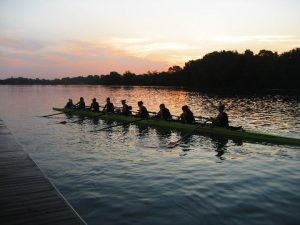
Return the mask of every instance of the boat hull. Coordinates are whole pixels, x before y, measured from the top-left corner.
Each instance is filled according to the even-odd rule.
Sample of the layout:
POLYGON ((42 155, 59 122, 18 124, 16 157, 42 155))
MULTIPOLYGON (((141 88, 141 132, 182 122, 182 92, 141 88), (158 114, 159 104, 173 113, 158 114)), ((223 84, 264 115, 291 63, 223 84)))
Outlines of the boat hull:
MULTIPOLYGON (((265 143, 270 143, 282 145, 287 145, 300 146, 300 139, 270 134, 256 132, 243 130, 234 130, 223 128, 207 126, 208 125, 200 126, 196 129, 195 129, 197 125, 191 124, 184 124, 179 122, 159 120, 155 119, 147 119, 135 122, 138 124, 160 128, 174 130, 179 130, 184 132, 188 132, 194 130, 195 135, 196 134, 214 136, 224 137, 241 140, 254 142, 265 143)), ((93 118, 100 118, 106 120, 124 122, 128 122, 129 123, 134 121, 138 118, 131 116, 126 116, 115 114, 108 114, 100 112, 99 113, 81 110, 77 110, 60 108, 53 108, 53 110, 79 116, 83 116, 93 118)))

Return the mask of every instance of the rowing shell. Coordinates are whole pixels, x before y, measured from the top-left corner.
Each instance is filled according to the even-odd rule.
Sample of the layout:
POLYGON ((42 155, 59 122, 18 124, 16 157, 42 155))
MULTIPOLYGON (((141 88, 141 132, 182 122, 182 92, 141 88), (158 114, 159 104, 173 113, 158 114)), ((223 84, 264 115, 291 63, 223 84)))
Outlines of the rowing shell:
MULTIPOLYGON (((300 146, 300 139, 296 138, 280 136, 279 135, 269 134, 257 132, 246 130, 234 130, 223 128, 218 127, 214 127, 206 125, 201 126, 192 124, 185 124, 175 121, 168 121, 153 119, 148 119, 146 120, 142 120, 135 122, 138 124, 150 126, 159 128, 175 130, 179 130, 184 132, 188 132, 194 130, 195 135, 196 134, 214 136, 225 137, 233 139, 243 140, 247 141, 263 143, 272 143, 282 145, 287 145, 300 146), (199 126, 196 130, 196 126, 199 126)), ((98 117, 102 119, 111 121, 128 122, 128 123, 136 120, 136 117, 131 116, 127 116, 115 114, 107 114, 100 112, 93 112, 81 110, 77 110, 60 108, 53 108, 53 110, 69 114, 80 116, 91 117, 98 117)))

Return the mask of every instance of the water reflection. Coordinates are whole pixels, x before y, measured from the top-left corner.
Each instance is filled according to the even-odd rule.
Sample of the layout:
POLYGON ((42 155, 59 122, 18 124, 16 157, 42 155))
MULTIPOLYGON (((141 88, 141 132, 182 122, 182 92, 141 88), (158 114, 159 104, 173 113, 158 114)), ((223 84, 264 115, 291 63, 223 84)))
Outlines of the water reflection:
POLYGON ((100 121, 99 117, 94 117, 96 118, 92 118, 92 121, 93 125, 99 125, 99 121, 100 121))
POLYGON ((7 114, 14 112, 17 116, 22 114, 22 110, 18 109, 27 102, 31 102, 34 104, 31 108, 32 113, 38 115, 48 114, 53 106, 60 107, 64 106, 67 98, 78 99, 82 96, 86 99, 90 99, 96 97, 100 105, 104 105, 106 97, 110 97, 115 106, 121 106, 121 100, 126 99, 128 104, 133 107, 133 111, 137 111, 137 101, 142 100, 149 111, 157 111, 159 104, 164 103, 170 110, 171 114, 178 115, 181 113, 181 106, 188 104, 196 116, 204 116, 208 117, 217 115, 216 110, 207 103, 211 101, 216 104, 221 101, 226 104, 231 125, 238 125, 243 127, 249 129, 282 134, 290 136, 299 137, 300 123, 300 96, 296 94, 294 95, 264 95, 250 94, 246 95, 218 94, 209 94, 197 91, 179 88, 165 87, 138 87, 98 86, 45 86, 41 87, 25 86, 2 86, 0 100, 3 105, 7 104, 6 100, 8 96, 13 96, 14 104, 2 108, 3 114, 7 114))
MULTIPOLYGON (((179 145, 181 148, 181 150, 185 153, 180 156, 184 156, 187 155, 187 151, 188 153, 191 149, 191 143, 193 143, 194 138, 191 137, 193 136, 189 136, 185 138, 184 138, 183 142, 179 145)), ((184 137, 184 134, 181 134, 181 137, 184 137)))
POLYGON ((229 140, 228 138, 212 138, 211 141, 215 152, 217 153, 216 156, 217 157, 221 160, 225 160, 226 158, 223 156, 227 149, 227 145, 229 140))
POLYGON ((216 112, 206 103, 208 99, 216 103, 220 101, 233 106, 228 112, 230 120, 238 125, 249 128, 299 137, 300 123, 300 101, 298 96, 213 95, 173 88, 78 86, 45 86, 41 87, 31 86, 0 86, 0 115, 33 158, 46 173, 64 195, 89 224, 99 224, 99 220, 106 224, 198 224, 200 220, 205 224, 245 224, 297 224, 300 198, 298 193, 299 185, 299 147, 253 144, 247 142, 237 149, 238 142, 197 135, 192 135, 172 150, 165 148, 168 142, 179 139, 187 133, 139 126, 133 124, 115 127, 110 130, 97 133, 87 131, 100 128, 117 123, 102 120, 84 119, 81 124, 73 123, 78 117, 61 117, 50 119, 38 118, 35 116, 50 114, 52 106, 64 106, 66 98, 78 99, 81 95, 87 99, 98 98, 101 105, 109 95, 116 106, 125 97, 135 109, 137 100, 143 99, 149 111, 156 111, 160 103, 165 103, 173 115, 179 115, 182 104, 189 104, 196 115, 214 116, 216 112), (66 126, 56 124, 54 120, 67 120, 66 126), (231 159, 244 159, 233 162, 231 159), (224 221, 224 215, 229 219, 224 221))
POLYGON ((169 129, 156 129, 156 134, 161 137, 163 138, 161 139, 170 139, 171 135, 172 135, 172 131, 169 129))
POLYGON ((81 125, 84 123, 85 117, 83 116, 78 116, 78 120, 72 122, 75 122, 81 125))
POLYGON ((130 126, 130 124, 123 124, 122 127, 122 133, 124 134, 128 133, 130 126))
POLYGON ((107 128, 109 129, 106 129, 112 131, 113 128, 108 128, 115 125, 116 125, 117 122, 109 120, 102 120, 102 125, 101 123, 102 127, 100 128, 99 126, 100 129, 108 127, 107 128))
POLYGON ((137 128, 138 128, 137 131, 137 137, 142 137, 148 135, 149 131, 149 126, 138 125, 137 128))

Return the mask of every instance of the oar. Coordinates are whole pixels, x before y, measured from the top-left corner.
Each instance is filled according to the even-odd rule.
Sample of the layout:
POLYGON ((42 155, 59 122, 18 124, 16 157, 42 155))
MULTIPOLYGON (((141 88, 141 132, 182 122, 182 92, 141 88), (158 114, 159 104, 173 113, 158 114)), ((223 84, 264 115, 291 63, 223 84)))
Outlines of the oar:
POLYGON ((41 116, 39 117, 48 117, 61 114, 64 114, 64 112, 62 112, 58 113, 52 114, 41 116))
POLYGON ((176 147, 179 143, 194 133, 194 131, 196 131, 199 127, 203 126, 201 125, 203 124, 196 126, 193 130, 188 133, 176 141, 172 142, 169 142, 167 146, 168 148, 172 148, 176 147))
MULTIPOLYGON (((65 121, 58 122, 58 124, 74 123, 81 121, 83 120, 81 119, 73 121, 69 122, 65 121)), ((95 116, 94 115, 94 119, 96 117, 100 117, 104 115, 105 115, 105 113, 99 112, 97 112, 102 114, 95 116)))
POLYGON ((140 121, 149 119, 147 118, 140 118, 138 119, 133 121, 127 122, 122 123, 110 126, 105 127, 97 130, 92 130, 89 132, 96 132, 106 130, 110 128, 119 126, 126 125, 140 121))
POLYGON ((73 121, 69 122, 65 121, 58 122, 58 124, 62 124, 71 123, 75 123, 83 120, 81 119, 73 121))
POLYGON ((173 148, 177 146, 178 144, 191 135, 199 128, 206 124, 209 120, 207 120, 207 121, 198 125, 192 130, 186 134, 178 140, 173 142, 169 142, 167 146, 169 148, 173 148))
POLYGON ((195 119, 204 120, 205 120, 205 123, 209 122, 207 121, 212 121, 212 118, 199 116, 194 116, 195 119))
MULTIPOLYGON (((219 107, 219 106, 214 104, 212 101, 207 99, 209 105, 210 104, 214 109, 218 109, 219 107)), ((230 110, 235 106, 233 105, 228 105, 230 106, 226 106, 227 111, 228 110, 230 110)))

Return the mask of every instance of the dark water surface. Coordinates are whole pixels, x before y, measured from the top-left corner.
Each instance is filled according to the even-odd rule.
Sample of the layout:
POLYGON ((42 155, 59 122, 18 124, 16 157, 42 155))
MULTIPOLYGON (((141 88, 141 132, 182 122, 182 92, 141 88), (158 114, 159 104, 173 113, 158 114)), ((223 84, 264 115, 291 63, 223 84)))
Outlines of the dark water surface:
POLYGON ((153 128, 130 125, 112 128, 106 131, 95 133, 87 132, 109 125, 105 121, 88 119, 64 125, 56 123, 64 120, 75 121, 76 117, 68 118, 63 114, 48 119, 35 116, 53 113, 52 106, 63 106, 69 97, 77 100, 82 95, 88 103, 95 96, 102 106, 105 98, 110 96, 115 105, 121 105, 120 100, 126 98, 136 111, 136 101, 143 100, 149 111, 157 111, 158 105, 164 102, 173 114, 178 115, 183 104, 188 104, 196 115, 214 116, 215 112, 208 103, 208 99, 216 103, 221 100, 230 107, 228 112, 233 125, 241 125, 246 128, 300 138, 300 97, 280 95, 225 96, 207 95, 202 93, 171 88, 135 87, 69 86, 0 86, 0 116, 15 135, 26 150, 70 202, 82 217, 90 224, 199 224, 283 224, 300 224, 300 147, 295 147, 257 144, 253 143, 236 143, 231 140, 210 138, 194 135, 179 146, 172 149, 166 148, 166 144, 181 137, 181 132, 157 130, 153 128))

